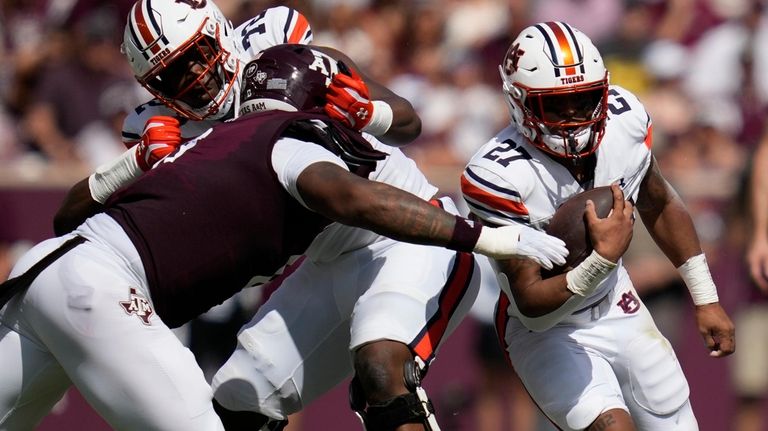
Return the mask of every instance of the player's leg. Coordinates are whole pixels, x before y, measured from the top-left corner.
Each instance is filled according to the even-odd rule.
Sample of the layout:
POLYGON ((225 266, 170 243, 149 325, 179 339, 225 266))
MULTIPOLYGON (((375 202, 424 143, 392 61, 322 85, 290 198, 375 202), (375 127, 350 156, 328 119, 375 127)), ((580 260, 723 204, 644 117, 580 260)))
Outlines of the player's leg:
POLYGON ((405 430, 438 429, 431 403, 420 383, 423 365, 432 360, 439 345, 465 316, 477 295, 480 277, 474 257, 470 254, 457 253, 439 248, 397 243, 377 251, 371 265, 362 271, 371 286, 359 299, 353 315, 351 346, 354 352, 356 377, 351 388, 352 407, 361 415, 368 429, 405 430))
POLYGON ((334 387, 352 373, 352 364, 349 352, 349 317, 360 286, 354 269, 337 272, 335 263, 319 265, 307 260, 286 278, 238 335, 238 344, 234 353, 215 375, 212 384, 217 402, 225 409, 238 413, 255 412, 277 420, 283 420, 334 387))
MULTIPOLYGON (((26 292, 20 292, 5 305, 0 312, 0 385, 0 430, 31 430, 45 417, 71 384, 64 371, 42 342, 38 339, 26 324, 24 317, 24 308, 19 306, 26 292)), ((58 247, 65 240, 57 238, 45 241, 37 245, 23 256, 14 267, 10 277, 15 277, 24 272, 43 257, 58 247)))
POLYGON ((0 398, 0 430, 32 430, 50 411, 54 405, 64 394, 71 383, 53 356, 43 348, 25 337, 5 326, 0 326, 0 398))
MULTIPOLYGON (((605 327, 621 335, 619 354, 615 362, 615 371, 621 383, 626 403, 638 430, 649 431, 664 429, 673 429, 677 431, 698 431, 698 426, 689 401, 689 387, 680 365, 670 344, 657 329, 646 307, 638 300, 639 307, 628 308, 632 313, 627 313, 620 307, 614 307, 608 315, 603 319, 605 327)), ((635 297, 633 290, 627 290, 621 294, 630 292, 635 297)))
POLYGON ((151 303, 147 300, 145 283, 138 255, 127 255, 97 241, 88 241, 67 253, 39 275, 24 297, 25 318, 28 325, 56 358, 85 398, 111 426, 117 429, 156 430, 196 430, 205 431, 223 429, 211 403, 212 393, 192 355, 152 310, 151 303))
POLYGON ((609 357, 611 353, 586 346, 582 336, 590 329, 570 326, 557 326, 547 331, 538 333, 530 331, 513 317, 506 322, 505 348, 515 370, 531 396, 541 410, 558 428, 566 431, 589 430, 631 431, 635 429, 628 414, 628 408, 624 403, 620 384, 612 368, 609 357))
POLYGON ((597 418, 585 431, 636 431, 635 425, 631 417, 627 411, 622 409, 611 409, 600 414, 597 418))

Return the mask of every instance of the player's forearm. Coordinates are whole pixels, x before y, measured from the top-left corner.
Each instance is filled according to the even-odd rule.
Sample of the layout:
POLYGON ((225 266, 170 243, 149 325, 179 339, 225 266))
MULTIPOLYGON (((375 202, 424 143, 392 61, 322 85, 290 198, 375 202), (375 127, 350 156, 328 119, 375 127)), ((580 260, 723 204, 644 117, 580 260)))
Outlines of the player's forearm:
POLYGON ((380 100, 386 102, 391 108, 393 113, 392 124, 386 133, 378 138, 383 142, 392 146, 403 146, 415 140, 421 134, 421 121, 410 103, 405 99, 396 95, 388 90, 384 94, 380 89, 385 88, 378 85, 369 85, 373 100, 380 100))
POLYGON ((540 273, 541 267, 534 262, 524 259, 513 259, 497 261, 498 268, 505 276, 518 308, 523 315, 534 318, 551 313, 559 308, 570 299, 574 294, 567 289, 565 274, 542 279, 540 273))
POLYGON ((54 232, 58 236, 68 233, 75 229, 89 217, 103 210, 103 205, 95 201, 91 196, 88 181, 88 177, 76 184, 71 188, 61 206, 54 217, 54 232))
POLYGON ((336 201, 338 205, 326 206, 327 216, 341 223, 368 229, 397 240, 418 243, 444 246, 449 243, 455 224, 455 217, 411 194, 382 183, 368 182, 363 189, 349 190, 350 197, 336 201))

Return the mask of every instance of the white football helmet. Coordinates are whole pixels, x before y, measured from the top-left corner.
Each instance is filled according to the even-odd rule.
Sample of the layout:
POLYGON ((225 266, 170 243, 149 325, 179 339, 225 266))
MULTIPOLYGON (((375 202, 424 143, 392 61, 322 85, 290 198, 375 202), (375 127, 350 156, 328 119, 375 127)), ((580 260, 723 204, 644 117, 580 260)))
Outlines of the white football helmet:
POLYGON ((184 117, 194 120, 222 118, 231 111, 236 103, 239 90, 240 63, 237 57, 233 27, 220 10, 211 0, 139 0, 133 6, 128 17, 121 49, 126 56, 137 80, 158 99, 184 117))
POLYGON ((563 22, 544 22, 525 28, 512 43, 499 68, 513 124, 532 144, 554 156, 575 159, 588 155, 596 150, 603 136, 607 115, 608 74, 600 54, 589 38, 578 30, 563 22))

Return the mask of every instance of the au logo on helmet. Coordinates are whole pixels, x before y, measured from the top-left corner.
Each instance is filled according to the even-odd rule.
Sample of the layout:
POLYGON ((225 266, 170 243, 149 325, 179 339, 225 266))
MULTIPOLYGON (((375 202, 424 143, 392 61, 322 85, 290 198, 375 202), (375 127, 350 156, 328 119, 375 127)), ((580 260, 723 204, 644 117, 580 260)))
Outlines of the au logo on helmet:
POLYGON ((525 50, 519 49, 520 43, 514 43, 509 50, 506 56, 505 70, 508 75, 518 70, 518 65, 520 58, 525 54, 525 50))
POLYGON ((193 9, 200 9, 205 7, 207 2, 207 0, 175 0, 176 3, 184 3, 188 5, 193 9))

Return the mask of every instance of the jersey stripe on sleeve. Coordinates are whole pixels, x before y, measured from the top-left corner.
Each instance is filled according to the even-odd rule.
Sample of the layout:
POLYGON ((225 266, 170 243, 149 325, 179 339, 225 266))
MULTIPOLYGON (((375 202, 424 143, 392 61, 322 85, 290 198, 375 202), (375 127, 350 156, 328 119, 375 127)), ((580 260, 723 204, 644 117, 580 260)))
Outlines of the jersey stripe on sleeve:
POLYGON ((482 214, 484 212, 497 217, 517 222, 525 222, 529 220, 529 211, 522 202, 519 193, 513 190, 504 188, 494 184, 482 178, 469 168, 467 168, 461 178, 461 190, 468 205, 477 210, 482 214))
POLYGON ((308 43, 312 40, 310 39, 311 31, 309 27, 309 23, 305 16, 299 13, 297 15, 296 23, 292 31, 288 40, 288 43, 308 43))
POLYGON ((650 150, 652 148, 653 142, 653 125, 650 120, 650 117, 648 117, 647 133, 644 142, 645 146, 650 150))

